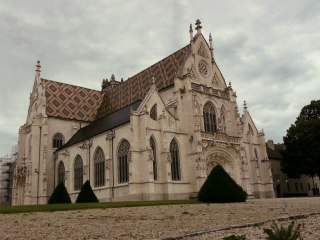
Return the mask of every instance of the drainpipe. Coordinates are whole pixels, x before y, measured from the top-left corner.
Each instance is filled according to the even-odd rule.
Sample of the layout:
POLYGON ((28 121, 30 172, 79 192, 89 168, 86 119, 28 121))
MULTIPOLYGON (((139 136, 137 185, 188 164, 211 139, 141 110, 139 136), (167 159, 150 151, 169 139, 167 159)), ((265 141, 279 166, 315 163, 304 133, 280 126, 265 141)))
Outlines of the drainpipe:
POLYGON ((54 154, 54 190, 56 187, 56 174, 55 176, 56 172, 56 164, 57 156, 58 158, 56 151, 54 154))
POLYGON ((41 142, 42 126, 39 126, 40 137, 39 138, 39 154, 38 158, 39 158, 38 164, 38 168, 36 172, 38 174, 37 185, 37 206, 39 203, 39 191, 40 175, 40 168, 41 152, 41 142))
POLYGON ((90 149, 92 145, 91 139, 88 139, 88 151, 89 155, 88 159, 89 169, 88 177, 89 179, 88 179, 90 183, 91 178, 90 180, 90 175, 91 175, 90 172, 91 174, 90 169, 90 165, 91 167, 90 160, 90 149))
POLYGON ((115 131, 113 130, 111 130, 107 132, 107 136, 106 140, 111 140, 111 156, 112 172, 112 177, 111 194, 111 201, 115 200, 114 199, 114 191, 115 181, 114 164, 114 159, 113 140, 115 135, 115 131))
POLYGON ((111 153, 112 151, 111 155, 112 153, 112 201, 114 198, 114 156, 113 156, 114 154, 113 147, 114 131, 112 133, 111 143, 112 147, 111 153))

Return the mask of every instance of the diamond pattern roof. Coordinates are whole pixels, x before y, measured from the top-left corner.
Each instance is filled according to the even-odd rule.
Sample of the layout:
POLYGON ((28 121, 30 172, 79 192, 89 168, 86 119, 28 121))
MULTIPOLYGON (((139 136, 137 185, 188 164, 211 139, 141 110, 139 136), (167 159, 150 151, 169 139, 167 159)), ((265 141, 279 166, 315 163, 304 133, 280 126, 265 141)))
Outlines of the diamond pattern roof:
POLYGON ((63 83, 45 79, 41 79, 44 83, 46 98, 46 114, 52 117, 56 117, 90 122, 94 120, 96 116, 97 110, 101 102, 102 96, 100 91, 63 83))
POLYGON ((179 68, 184 62, 190 51, 190 44, 172 54, 137 74, 125 81, 113 86, 107 90, 105 90, 103 98, 97 114, 96 119, 100 118, 118 110, 135 102, 142 99, 146 95, 150 88, 152 83, 151 80, 154 75, 156 85, 159 90, 166 88, 174 83, 174 77, 177 72, 179 68))

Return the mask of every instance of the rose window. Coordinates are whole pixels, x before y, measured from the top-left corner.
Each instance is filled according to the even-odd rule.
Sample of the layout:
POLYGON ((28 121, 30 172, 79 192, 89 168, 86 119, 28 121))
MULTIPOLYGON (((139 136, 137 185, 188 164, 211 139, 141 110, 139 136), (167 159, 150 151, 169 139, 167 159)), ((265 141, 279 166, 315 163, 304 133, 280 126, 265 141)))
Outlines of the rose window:
POLYGON ((209 73, 208 67, 206 63, 204 61, 200 61, 198 65, 198 69, 200 74, 205 77, 208 77, 209 73))

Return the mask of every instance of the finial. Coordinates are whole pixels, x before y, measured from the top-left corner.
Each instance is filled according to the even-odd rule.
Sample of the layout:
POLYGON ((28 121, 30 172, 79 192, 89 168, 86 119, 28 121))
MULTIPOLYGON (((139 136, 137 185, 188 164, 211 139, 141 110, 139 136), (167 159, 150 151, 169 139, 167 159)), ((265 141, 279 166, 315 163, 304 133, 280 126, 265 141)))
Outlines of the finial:
POLYGON ((102 91, 105 87, 106 85, 106 80, 103 78, 101 86, 102 91))
POLYGON ((40 72, 39 73, 41 72, 41 67, 39 59, 37 62, 36 68, 36 72, 40 72))
POLYGON ((153 75, 151 81, 153 86, 154 84, 155 86, 155 77, 153 75))
POLYGON ((190 24, 190 30, 189 28, 190 37, 190 41, 194 40, 193 39, 193 33, 192 24, 190 24))
POLYGON ((210 47, 209 45, 211 53, 212 63, 214 63, 213 47, 212 40, 212 36, 210 32, 209 37, 209 41, 210 47))
POLYGON ((115 82, 115 77, 113 73, 111 76, 110 82, 115 82))
POLYGON ((247 111, 247 103, 245 99, 244 102, 244 110, 247 111))
POLYGON ((201 33, 201 27, 202 29, 201 22, 199 19, 197 19, 195 25, 198 27, 194 28, 197 30, 197 33, 201 33))
POLYGON ((124 80, 122 79, 124 78, 121 78, 121 82, 122 84, 124 80))
POLYGON ((229 82, 229 88, 232 88, 231 82, 229 82))

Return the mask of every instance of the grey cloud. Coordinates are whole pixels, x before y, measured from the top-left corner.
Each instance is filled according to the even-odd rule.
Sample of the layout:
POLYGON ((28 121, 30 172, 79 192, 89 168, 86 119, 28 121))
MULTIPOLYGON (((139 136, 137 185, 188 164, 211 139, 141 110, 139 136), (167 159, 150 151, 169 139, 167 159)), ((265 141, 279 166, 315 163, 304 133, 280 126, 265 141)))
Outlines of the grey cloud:
POLYGON ((320 3, 316 1, 293 2, 288 0, 260 2, 244 0, 235 2, 230 0, 202 1, 196 4, 190 0, 178 1, 164 0, 166 1, 144 0, 127 1, 123 0, 111 1, 100 0, 90 4, 86 1, 68 2, 60 0, 45 2, 38 0, 24 1, 12 0, 0 2, 0 52, 1 91, 0 98, 0 122, 1 136, 0 156, 8 153, 13 142, 17 140, 18 127, 25 121, 28 105, 28 99, 34 79, 34 66, 37 59, 41 60, 43 77, 50 79, 98 89, 102 79, 114 73, 118 79, 122 77, 126 79, 187 44, 189 40, 188 26, 198 18, 203 22, 203 34, 207 38, 210 31, 213 35, 216 60, 227 82, 231 81, 237 93, 240 109, 244 99, 248 100, 249 110, 256 122, 258 129, 264 128, 267 138, 273 138, 277 141, 282 141, 282 137, 299 112, 302 106, 319 97, 319 77, 320 35, 318 30, 320 3))

